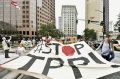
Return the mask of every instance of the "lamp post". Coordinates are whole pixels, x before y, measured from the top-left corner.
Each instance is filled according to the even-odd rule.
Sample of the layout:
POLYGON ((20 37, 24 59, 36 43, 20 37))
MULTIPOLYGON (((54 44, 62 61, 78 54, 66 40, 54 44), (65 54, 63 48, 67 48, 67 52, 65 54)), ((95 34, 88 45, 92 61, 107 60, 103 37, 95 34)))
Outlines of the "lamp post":
POLYGON ((5 4, 4 0, 3 1, 3 26, 2 31, 3 33, 4 23, 4 2, 5 4))

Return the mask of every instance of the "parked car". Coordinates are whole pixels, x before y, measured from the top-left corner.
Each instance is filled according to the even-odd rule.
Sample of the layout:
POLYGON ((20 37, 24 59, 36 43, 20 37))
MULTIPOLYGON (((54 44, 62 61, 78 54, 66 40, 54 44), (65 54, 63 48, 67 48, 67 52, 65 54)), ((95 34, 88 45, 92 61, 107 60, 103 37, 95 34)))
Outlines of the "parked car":
POLYGON ((120 51, 120 40, 114 40, 112 41, 114 50, 120 51))

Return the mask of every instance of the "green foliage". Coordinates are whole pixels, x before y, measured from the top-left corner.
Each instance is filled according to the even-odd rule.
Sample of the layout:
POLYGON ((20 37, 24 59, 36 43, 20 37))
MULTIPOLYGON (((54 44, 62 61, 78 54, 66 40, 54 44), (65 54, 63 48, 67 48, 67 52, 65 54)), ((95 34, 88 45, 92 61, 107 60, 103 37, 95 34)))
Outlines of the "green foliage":
POLYGON ((96 32, 92 29, 88 29, 88 28, 84 30, 85 40, 96 40, 96 32))
POLYGON ((58 30, 57 30, 55 25, 54 24, 50 24, 50 23, 46 25, 44 24, 42 24, 39 31, 39 35, 44 36, 51 36, 57 38, 61 37, 63 34, 64 33, 62 33, 58 30))
POLYGON ((2 29, 6 31, 11 31, 9 30, 15 31, 16 31, 16 30, 15 26, 11 25, 10 27, 10 24, 6 22, 0 21, 0 30, 2 30, 2 29), (4 28, 3 26, 4 24, 4 28))

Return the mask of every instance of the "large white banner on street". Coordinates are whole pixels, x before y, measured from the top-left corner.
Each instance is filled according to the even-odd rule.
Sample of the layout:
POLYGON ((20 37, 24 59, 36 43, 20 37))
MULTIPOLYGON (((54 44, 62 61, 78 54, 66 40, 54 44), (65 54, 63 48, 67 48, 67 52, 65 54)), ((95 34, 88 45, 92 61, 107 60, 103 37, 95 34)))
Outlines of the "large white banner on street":
POLYGON ((5 64, 1 65, 1 67, 6 68, 12 70, 14 70, 21 73, 43 79, 43 77, 47 79, 47 78, 56 79, 100 79, 105 76, 111 74, 116 73, 120 71, 120 65, 113 63, 109 62, 105 60, 95 51, 84 42, 84 41, 77 43, 65 45, 62 44, 57 42, 51 41, 51 44, 47 45, 43 41, 33 49, 31 50, 27 56, 22 56, 16 59, 5 64))

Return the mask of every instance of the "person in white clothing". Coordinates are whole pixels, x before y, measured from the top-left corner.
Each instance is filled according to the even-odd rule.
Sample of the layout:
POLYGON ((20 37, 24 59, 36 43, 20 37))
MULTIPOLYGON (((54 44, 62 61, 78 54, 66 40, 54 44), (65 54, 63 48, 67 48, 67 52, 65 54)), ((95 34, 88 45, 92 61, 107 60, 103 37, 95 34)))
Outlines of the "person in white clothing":
POLYGON ((20 43, 18 47, 17 48, 16 53, 20 56, 26 55, 26 53, 25 55, 26 51, 23 45, 23 44, 20 43))
POLYGON ((26 46, 25 47, 26 42, 25 38, 23 38, 20 43, 21 45, 22 43, 25 48, 26 46))
POLYGON ((34 48, 36 44, 36 40, 34 39, 32 39, 32 44, 34 48))
POLYGON ((10 44, 11 36, 10 37, 7 41, 5 37, 2 38, 3 42, 2 40, 2 46, 5 53, 5 58, 10 58, 9 55, 10 44))

